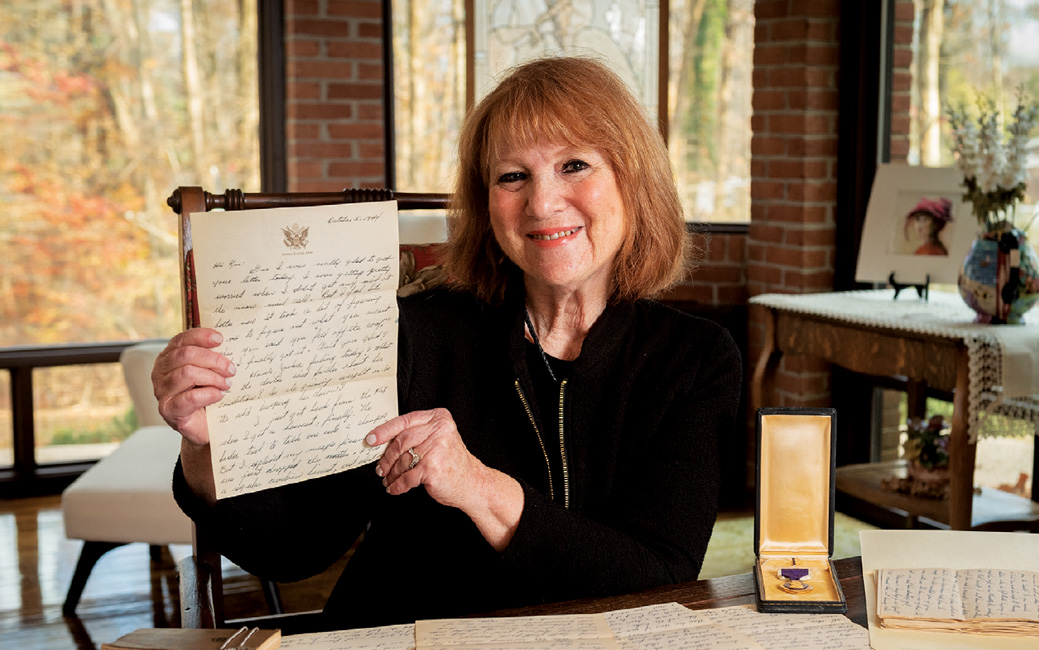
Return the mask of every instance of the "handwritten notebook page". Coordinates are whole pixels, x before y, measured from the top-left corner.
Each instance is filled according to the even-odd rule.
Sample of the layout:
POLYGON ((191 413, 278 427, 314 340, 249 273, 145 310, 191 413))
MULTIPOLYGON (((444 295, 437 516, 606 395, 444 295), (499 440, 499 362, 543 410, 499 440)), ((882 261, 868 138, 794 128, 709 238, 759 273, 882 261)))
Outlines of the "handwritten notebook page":
POLYGON ((877 614, 881 619, 901 615, 919 618, 964 620, 962 593, 955 570, 949 569, 923 568, 919 569, 882 569, 878 575, 878 593, 877 614))
POLYGON ((881 569, 877 574, 878 592, 877 616, 885 627, 916 627, 931 629, 961 630, 980 633, 1024 634, 1039 635, 1039 573, 1004 569, 925 569, 881 569))
POLYGON ((220 402, 206 409, 218 499, 336 473, 377 460, 382 450, 370 448, 362 441, 370 429, 396 415, 396 353, 398 250, 395 202, 381 202, 234 212, 209 212, 190 215, 201 325, 218 329, 225 339, 219 348, 237 367, 231 388, 220 402))
POLYGON ((964 615, 966 619, 1007 619, 1027 621, 1039 623, 1039 573, 998 569, 973 569, 959 571, 963 592, 964 615))
POLYGON ((1001 533, 976 531, 870 530, 860 532, 864 584, 871 646, 877 650, 953 650, 961 648, 998 648, 1002 650, 1033 650, 1036 646, 1035 639, 970 635, 882 627, 877 615, 878 589, 876 573, 883 569, 934 567, 954 569, 988 568, 1039 571, 1039 536, 1016 533, 1001 533))

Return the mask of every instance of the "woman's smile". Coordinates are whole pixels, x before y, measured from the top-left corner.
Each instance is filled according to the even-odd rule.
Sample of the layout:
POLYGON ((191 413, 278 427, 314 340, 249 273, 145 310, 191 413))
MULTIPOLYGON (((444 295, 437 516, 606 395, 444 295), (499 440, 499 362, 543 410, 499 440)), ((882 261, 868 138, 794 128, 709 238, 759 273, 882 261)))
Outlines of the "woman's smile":
POLYGON ((528 233, 527 237, 539 243, 539 245, 551 247, 557 245, 562 245, 574 237, 578 232, 582 230, 582 226, 573 228, 559 229, 542 229, 534 232, 528 233))

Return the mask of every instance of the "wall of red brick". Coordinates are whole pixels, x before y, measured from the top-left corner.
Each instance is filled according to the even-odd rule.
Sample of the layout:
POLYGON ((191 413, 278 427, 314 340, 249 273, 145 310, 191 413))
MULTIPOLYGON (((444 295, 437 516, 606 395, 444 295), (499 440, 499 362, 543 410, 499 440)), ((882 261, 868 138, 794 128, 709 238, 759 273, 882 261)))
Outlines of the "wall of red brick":
POLYGON ((382 0, 285 0, 286 98, 286 148, 289 191, 333 191, 355 187, 385 187, 385 175, 383 107, 382 0))
POLYGON ((692 302, 715 306, 728 306, 745 305, 747 298, 746 267, 746 234, 711 234, 701 233, 692 235, 698 252, 694 263, 688 270, 685 279, 664 297, 669 300, 692 302))
MULTIPOLYGON (((747 244, 747 291, 750 296, 768 292, 807 293, 833 290, 835 256, 838 124, 839 5, 838 0, 759 0, 755 4, 756 21, 752 156, 752 217, 747 244)), ((910 102, 912 76, 913 0, 897 0, 894 4, 895 15, 891 118, 891 160, 905 160, 909 150, 910 102)), ((808 359, 782 357, 773 385, 765 396, 766 406, 827 406, 830 401, 830 375, 828 366, 808 359)), ((761 350, 764 332, 760 311, 751 308, 748 327, 748 350, 752 365, 761 350)))
MULTIPOLYGON (((755 36, 751 182, 752 215, 747 244, 747 281, 749 296, 768 292, 809 293, 833 289, 835 253, 838 137, 839 1, 758 0, 755 4, 755 36)), ((829 366, 797 357, 783 357, 777 370, 773 391, 765 396, 766 405, 823 406, 829 403, 829 366)), ((761 348, 764 331, 759 309, 750 309, 748 352, 753 361, 761 348)))
POLYGON ((908 156, 910 147, 911 104, 911 93, 914 77, 912 48, 915 11, 913 0, 897 0, 894 4, 894 31, 893 40, 890 155, 892 162, 905 162, 908 156))

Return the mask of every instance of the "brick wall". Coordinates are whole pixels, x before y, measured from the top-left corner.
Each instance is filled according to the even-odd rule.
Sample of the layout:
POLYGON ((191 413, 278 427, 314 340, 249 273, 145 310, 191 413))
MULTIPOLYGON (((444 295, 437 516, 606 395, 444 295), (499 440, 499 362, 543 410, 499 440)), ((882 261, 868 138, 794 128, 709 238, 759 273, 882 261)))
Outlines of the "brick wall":
POLYGON ((894 28, 892 68, 891 128, 890 157, 892 162, 906 161, 910 149, 911 107, 911 92, 914 74, 912 53, 913 27, 915 12, 913 0, 896 0, 894 7, 894 28))
MULTIPOLYGON (((833 290, 836 222, 839 31, 839 1, 759 0, 754 4, 756 18, 752 156, 752 217, 747 244, 747 291, 750 296, 768 292, 805 293, 833 290)), ((905 160, 909 150, 912 74, 913 0, 897 0, 894 4, 895 17, 891 117, 891 160, 905 160)), ((827 406, 830 402, 830 378, 828 366, 804 358, 782 357, 771 391, 765 392, 766 405, 827 406)), ((761 349, 763 326, 758 309, 750 310, 748 350, 752 365, 761 349)))
MULTIPOLYGON (((837 1, 758 0, 755 4, 756 31, 755 36, 751 182, 752 217, 747 244, 747 283, 750 296, 768 292, 807 293, 829 290, 833 288, 835 245, 835 204, 837 189, 837 127, 838 123, 839 5, 837 1)), ((829 366, 796 357, 784 357, 777 371, 773 394, 766 396, 766 405, 821 406, 829 404, 829 366)), ((755 359, 761 347, 763 326, 756 308, 750 312, 748 353, 755 359)))
POLYGON ((747 297, 746 268, 746 235, 723 233, 694 235, 694 240, 700 250, 699 261, 689 270, 684 281, 669 292, 664 298, 671 300, 692 302, 715 306, 728 306, 745 305, 747 297))
POLYGON ((333 191, 354 187, 385 187, 383 110, 382 5, 381 0, 285 0, 287 170, 289 191, 333 191))

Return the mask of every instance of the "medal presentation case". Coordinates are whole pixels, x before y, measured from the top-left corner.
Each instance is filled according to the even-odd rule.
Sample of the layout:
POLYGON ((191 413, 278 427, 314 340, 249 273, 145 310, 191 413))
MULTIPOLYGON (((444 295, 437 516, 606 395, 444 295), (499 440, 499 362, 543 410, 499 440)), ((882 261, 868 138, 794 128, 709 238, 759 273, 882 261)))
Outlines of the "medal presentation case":
POLYGON ((836 411, 830 408, 760 408, 756 415, 757 450, 755 523, 754 527, 756 600, 760 612, 805 613, 846 613, 847 606, 832 560, 834 528, 835 456, 834 444, 836 411))

